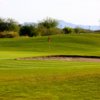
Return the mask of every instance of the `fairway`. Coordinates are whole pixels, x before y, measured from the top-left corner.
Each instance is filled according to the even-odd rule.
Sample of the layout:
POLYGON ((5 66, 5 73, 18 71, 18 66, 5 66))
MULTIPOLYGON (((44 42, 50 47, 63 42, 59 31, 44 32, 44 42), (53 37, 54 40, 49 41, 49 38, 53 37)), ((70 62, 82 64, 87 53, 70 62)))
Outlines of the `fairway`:
POLYGON ((69 35, 63 35, 51 36, 51 41, 49 44, 46 36, 42 37, 27 38, 25 37, 9 39, 0 39, 0 100, 100 100, 100 62, 86 61, 87 62, 81 61, 72 61, 60 60, 56 59, 54 60, 50 59, 46 60, 37 60, 39 59, 31 60, 16 60, 17 58, 32 57, 42 56, 57 55, 67 55, 88 56, 95 56, 100 57, 100 34, 73 34, 69 35))
POLYGON ((56 61, 24 61, 6 60, 0 60, 0 100, 99 100, 100 98, 100 63, 96 63, 80 62, 76 62, 56 61))

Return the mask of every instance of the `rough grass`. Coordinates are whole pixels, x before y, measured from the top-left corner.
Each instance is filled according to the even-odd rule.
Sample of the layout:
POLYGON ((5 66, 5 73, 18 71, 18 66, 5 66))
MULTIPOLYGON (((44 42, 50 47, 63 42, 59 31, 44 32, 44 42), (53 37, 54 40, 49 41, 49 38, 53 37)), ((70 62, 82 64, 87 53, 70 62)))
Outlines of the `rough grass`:
POLYGON ((56 61, 24 61, 6 60, 0 60, 0 100, 99 100, 100 98, 100 63, 96 63, 80 62, 76 62, 56 61))

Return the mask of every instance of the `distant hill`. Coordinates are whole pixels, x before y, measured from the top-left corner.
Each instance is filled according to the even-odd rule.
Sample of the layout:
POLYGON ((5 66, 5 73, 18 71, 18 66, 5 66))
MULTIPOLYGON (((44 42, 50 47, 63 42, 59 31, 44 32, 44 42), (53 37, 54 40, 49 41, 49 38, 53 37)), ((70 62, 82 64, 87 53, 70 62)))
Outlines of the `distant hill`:
POLYGON ((88 25, 79 25, 71 23, 65 22, 67 21, 59 20, 59 22, 57 23, 59 23, 58 27, 60 28, 69 27, 74 28, 79 27, 85 29, 96 30, 100 30, 100 26, 92 25, 94 26, 88 25))

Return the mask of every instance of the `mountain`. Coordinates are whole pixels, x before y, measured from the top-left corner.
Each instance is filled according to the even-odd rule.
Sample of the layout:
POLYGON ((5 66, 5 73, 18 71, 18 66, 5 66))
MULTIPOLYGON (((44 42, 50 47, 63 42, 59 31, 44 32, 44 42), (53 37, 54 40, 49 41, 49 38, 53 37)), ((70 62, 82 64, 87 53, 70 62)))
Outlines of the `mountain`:
POLYGON ((59 20, 58 23, 59 23, 58 27, 61 28, 68 27, 75 28, 79 27, 85 29, 96 30, 100 30, 100 26, 92 25, 79 25, 71 23, 66 22, 62 20, 59 20))

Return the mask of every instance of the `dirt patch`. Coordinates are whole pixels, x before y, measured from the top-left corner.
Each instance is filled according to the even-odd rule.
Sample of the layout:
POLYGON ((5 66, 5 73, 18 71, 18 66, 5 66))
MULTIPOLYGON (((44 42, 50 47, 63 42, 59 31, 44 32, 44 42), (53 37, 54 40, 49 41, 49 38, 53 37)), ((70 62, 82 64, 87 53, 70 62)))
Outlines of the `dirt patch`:
POLYGON ((70 55, 66 56, 68 55, 55 55, 51 56, 47 56, 35 57, 31 57, 19 58, 15 59, 18 60, 59 60, 72 61, 77 61, 90 62, 100 62, 100 57, 96 56, 82 56, 70 55))

